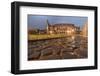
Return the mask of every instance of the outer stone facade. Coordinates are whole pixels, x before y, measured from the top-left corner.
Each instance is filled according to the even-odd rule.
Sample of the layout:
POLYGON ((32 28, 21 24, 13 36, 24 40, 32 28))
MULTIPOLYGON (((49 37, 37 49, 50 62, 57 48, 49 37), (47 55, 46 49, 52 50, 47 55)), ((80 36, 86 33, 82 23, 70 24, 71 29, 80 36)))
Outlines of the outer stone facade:
POLYGON ((88 36, 88 23, 86 22, 83 27, 82 30, 82 35, 86 37, 88 36))
POLYGON ((77 33, 79 31, 79 27, 78 27, 73 24, 66 24, 68 23, 64 24, 52 24, 54 25, 49 24, 48 20, 47 23, 47 33, 50 34, 64 34, 71 35, 77 33))

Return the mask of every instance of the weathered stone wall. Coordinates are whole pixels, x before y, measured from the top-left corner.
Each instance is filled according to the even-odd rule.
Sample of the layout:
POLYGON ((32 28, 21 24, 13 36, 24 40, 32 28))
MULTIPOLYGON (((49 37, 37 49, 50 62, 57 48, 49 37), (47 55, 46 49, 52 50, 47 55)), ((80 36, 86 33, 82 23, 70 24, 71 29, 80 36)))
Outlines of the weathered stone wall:
POLYGON ((88 35, 88 22, 86 22, 83 27, 82 30, 82 35, 87 37, 88 35))
POLYGON ((51 34, 66 34, 71 35, 69 34, 74 34, 78 28, 79 27, 74 26, 74 23, 73 25, 71 24, 56 24, 54 25, 49 25, 47 29, 48 33, 51 34))

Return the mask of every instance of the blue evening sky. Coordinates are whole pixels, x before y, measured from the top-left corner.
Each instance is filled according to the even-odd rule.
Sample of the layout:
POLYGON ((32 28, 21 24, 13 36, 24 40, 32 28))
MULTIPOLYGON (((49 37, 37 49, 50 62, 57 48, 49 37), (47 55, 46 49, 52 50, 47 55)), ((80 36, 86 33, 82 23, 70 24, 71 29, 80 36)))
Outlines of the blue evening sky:
POLYGON ((72 16, 57 16, 43 15, 28 15, 28 28, 32 28, 45 29, 46 27, 47 21, 47 19, 52 26, 52 24, 65 23, 69 23, 77 25, 75 26, 80 26, 81 27, 88 21, 88 17, 72 16))

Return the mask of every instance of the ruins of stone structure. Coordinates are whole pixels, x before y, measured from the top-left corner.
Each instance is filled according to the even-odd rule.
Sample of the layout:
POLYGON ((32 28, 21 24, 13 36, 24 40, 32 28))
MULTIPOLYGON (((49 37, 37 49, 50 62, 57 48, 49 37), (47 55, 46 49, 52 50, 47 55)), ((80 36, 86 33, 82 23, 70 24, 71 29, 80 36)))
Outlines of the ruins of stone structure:
POLYGON ((55 24, 51 25, 48 21, 47 19, 47 33, 50 34, 65 34, 69 35, 74 34, 80 30, 81 29, 73 24, 64 23, 60 24, 55 24))
POLYGON ((88 22, 86 22, 83 27, 82 30, 82 35, 86 37, 88 36, 88 22))

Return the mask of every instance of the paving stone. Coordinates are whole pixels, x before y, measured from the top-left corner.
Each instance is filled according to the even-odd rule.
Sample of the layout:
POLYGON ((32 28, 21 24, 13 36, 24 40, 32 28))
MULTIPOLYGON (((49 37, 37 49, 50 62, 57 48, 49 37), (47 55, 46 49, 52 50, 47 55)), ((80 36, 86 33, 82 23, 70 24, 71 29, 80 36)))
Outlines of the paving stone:
POLYGON ((36 52, 32 53, 30 56, 29 54, 28 60, 34 60, 39 59, 39 58, 41 54, 40 52, 36 52))
POLYGON ((44 56, 40 57, 40 60, 52 60, 53 58, 53 60, 57 59, 61 59, 62 58, 58 55, 50 55, 48 56, 44 56))
POLYGON ((28 46, 28 59, 31 60, 37 60, 35 59, 40 60, 44 60, 59 59, 68 59, 87 58, 88 56, 88 49, 87 51, 88 47, 87 38, 83 38, 83 37, 78 36, 76 37, 74 38, 76 39, 73 39, 70 37, 55 39, 45 40, 41 41, 43 40, 40 41, 30 42, 28 46))
POLYGON ((52 49, 48 48, 47 49, 41 50, 41 56, 47 56, 52 54, 53 53, 52 49))
POLYGON ((66 52, 62 54, 62 59, 73 59, 77 58, 77 55, 73 54, 73 52, 66 52))

